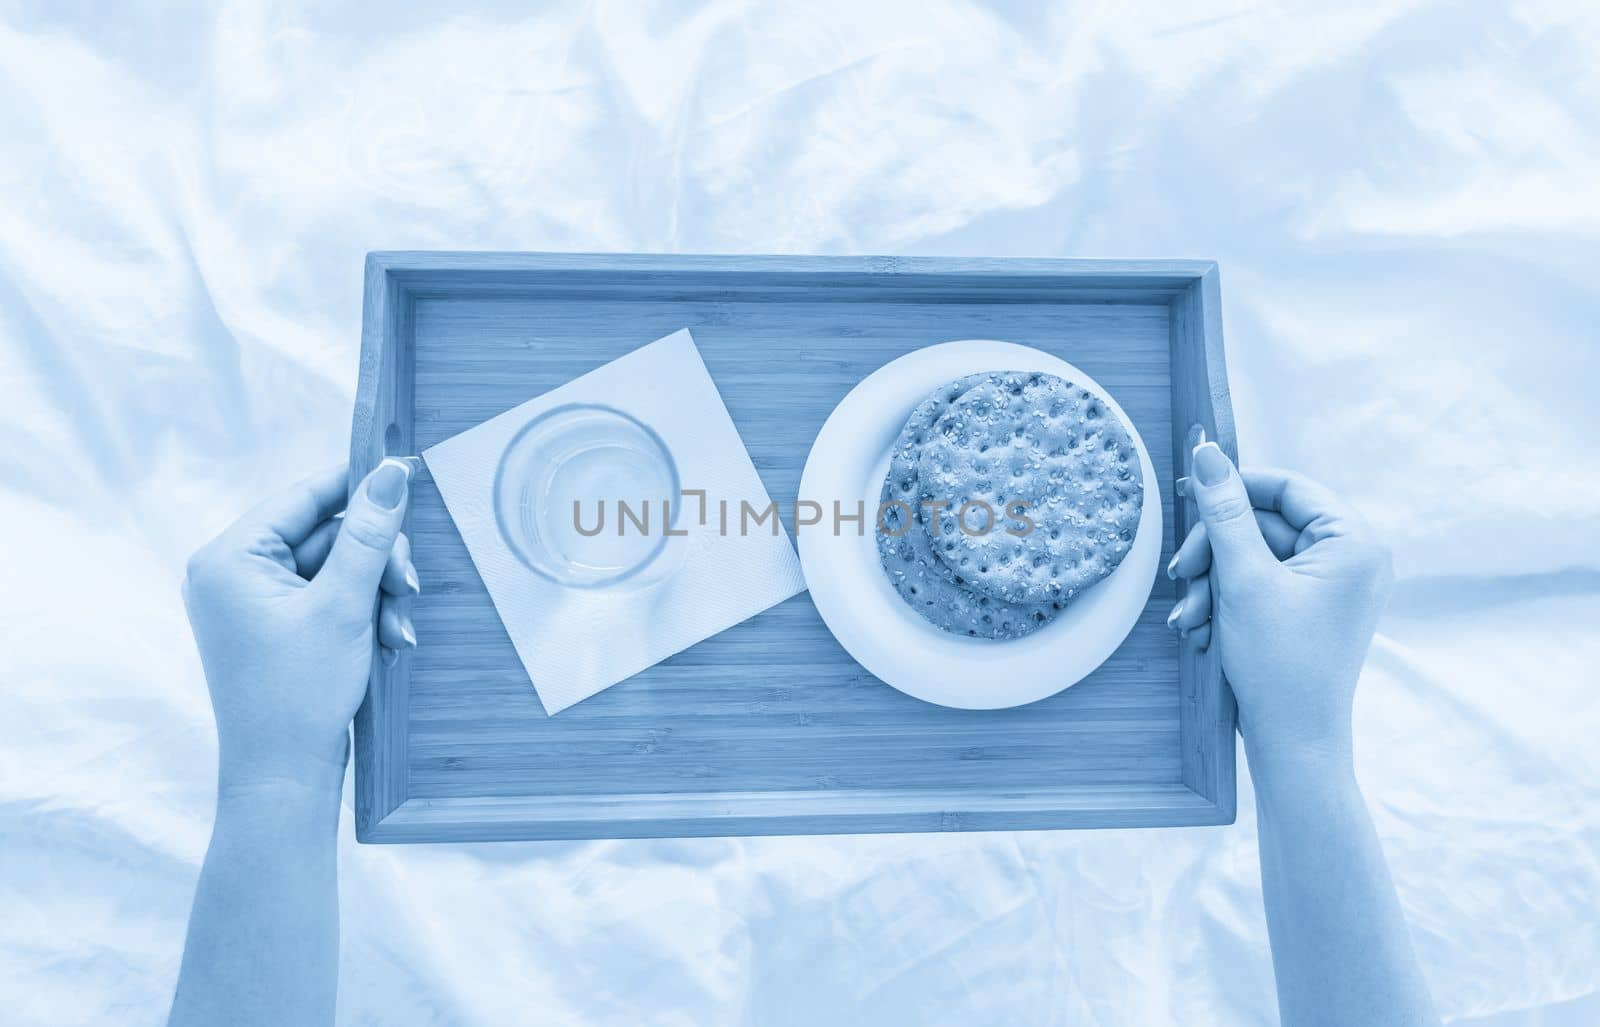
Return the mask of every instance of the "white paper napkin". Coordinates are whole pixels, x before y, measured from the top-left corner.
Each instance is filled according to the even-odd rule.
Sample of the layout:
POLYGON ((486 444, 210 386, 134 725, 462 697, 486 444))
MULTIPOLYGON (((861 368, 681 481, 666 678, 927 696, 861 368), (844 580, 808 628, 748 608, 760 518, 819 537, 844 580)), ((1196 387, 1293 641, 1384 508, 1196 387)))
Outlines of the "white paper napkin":
POLYGON ((552 715, 804 590, 801 568, 784 526, 775 537, 765 525, 742 536, 736 527, 741 500, 764 512, 771 501, 688 331, 682 329, 424 451, 423 456, 544 707, 552 715), (689 534, 683 563, 668 580, 636 592, 566 588, 533 573, 519 561, 499 532, 493 504, 494 475, 505 447, 525 424, 548 409, 575 402, 601 403, 628 413, 654 428, 673 454, 684 489, 705 489, 709 508, 706 527, 699 524, 698 499, 687 499, 679 518, 689 534), (733 515, 727 534, 720 532, 717 503, 725 498, 733 515))

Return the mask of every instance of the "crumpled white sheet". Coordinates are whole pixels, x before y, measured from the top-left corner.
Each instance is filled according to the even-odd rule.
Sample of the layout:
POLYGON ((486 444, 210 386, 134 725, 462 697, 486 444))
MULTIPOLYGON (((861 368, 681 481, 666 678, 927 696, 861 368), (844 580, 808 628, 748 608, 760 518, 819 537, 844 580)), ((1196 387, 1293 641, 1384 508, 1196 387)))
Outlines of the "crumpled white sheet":
MULTIPOLYGON (((336 15, 329 5, 0 5, 0 520, 6 536, 0 626, 0 989, 10 1024, 156 1023, 164 1016, 210 814, 214 745, 207 701, 176 591, 185 554, 266 491, 344 455, 354 379, 363 252, 394 247, 1215 257, 1222 262, 1231 377, 1245 459, 1296 466, 1352 495, 1395 544, 1400 581, 1358 700, 1360 770, 1439 1006, 1455 1021, 1497 1027, 1600 1022, 1600 467, 1597 462, 1600 20, 1592 3, 1404 1, 1270 8, 1244 0, 1112 2, 1000 10, 949 0, 758 5, 728 1, 418 12, 391 5, 336 15)), ((1275 1018, 1247 780, 1238 825, 1228 830, 403 847, 343 844, 341 1022, 352 1024, 1256 1024, 1275 1018)))

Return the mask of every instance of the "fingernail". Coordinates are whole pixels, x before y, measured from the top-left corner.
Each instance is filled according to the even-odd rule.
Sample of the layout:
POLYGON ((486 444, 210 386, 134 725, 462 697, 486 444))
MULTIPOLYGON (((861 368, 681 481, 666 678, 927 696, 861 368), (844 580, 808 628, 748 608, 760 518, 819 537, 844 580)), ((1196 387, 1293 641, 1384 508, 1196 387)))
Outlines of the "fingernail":
POLYGON ((411 626, 409 623, 402 622, 400 625, 400 631, 403 639, 409 648, 414 648, 417 646, 417 639, 411 626))
POLYGON ((398 651, 385 647, 380 647, 380 658, 384 665, 390 667, 395 665, 399 657, 398 651))
POLYGON ((1215 443, 1208 442, 1194 448, 1192 460, 1194 472, 1202 484, 1208 487, 1219 485, 1228 479, 1232 469, 1231 463, 1215 443))
POLYGON ((1182 612, 1185 601, 1181 600, 1175 604, 1168 617, 1166 623, 1169 629, 1174 628, 1178 619, 1182 612))
POLYGON ((386 510, 396 509, 404 497, 411 470, 408 463, 394 458, 386 458, 368 480, 367 493, 370 499, 379 507, 386 510))
POLYGON ((1181 476, 1175 479, 1175 491, 1178 496, 1183 497, 1188 495, 1189 491, 1190 479, 1186 476, 1181 476))
POLYGON ((409 590, 414 594, 420 593, 420 584, 414 566, 408 562, 404 570, 404 580, 409 590))
POLYGON ((1169 579, 1176 580, 1179 561, 1179 557, 1176 552, 1166 568, 1166 573, 1169 579))

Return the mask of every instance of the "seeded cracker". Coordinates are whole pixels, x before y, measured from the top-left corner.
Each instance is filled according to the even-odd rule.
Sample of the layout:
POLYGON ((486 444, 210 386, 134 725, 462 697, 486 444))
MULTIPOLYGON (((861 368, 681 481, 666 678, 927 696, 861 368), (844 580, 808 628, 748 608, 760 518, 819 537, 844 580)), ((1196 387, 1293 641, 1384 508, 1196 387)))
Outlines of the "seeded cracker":
POLYGON ((978 383, 997 377, 991 373, 967 376, 942 386, 916 407, 898 437, 879 501, 885 514, 877 538, 881 564, 900 596, 924 618, 945 631, 976 637, 1003 639, 1023 637, 1048 621, 1063 607, 1061 603, 1013 604, 974 590, 934 554, 923 520, 916 512, 921 492, 917 478, 917 461, 921 446, 928 441, 933 424, 952 402, 978 383), (905 509, 887 505, 892 499, 906 504, 912 513, 907 521, 905 509))
POLYGON ((1130 550, 1143 504, 1143 482, 1136 451, 1128 430, 1097 396, 1054 375, 1009 371, 974 386, 944 406, 918 455, 918 482, 924 499, 941 498, 951 505, 925 524, 937 557, 978 592, 1011 603, 1066 602, 1111 573, 1130 550), (977 534, 987 523, 982 506, 968 509, 963 532, 956 521, 963 503, 985 501, 995 512, 993 531, 977 534), (1018 501, 1029 504, 1026 515, 1034 527, 1005 516, 1008 506, 1018 501))

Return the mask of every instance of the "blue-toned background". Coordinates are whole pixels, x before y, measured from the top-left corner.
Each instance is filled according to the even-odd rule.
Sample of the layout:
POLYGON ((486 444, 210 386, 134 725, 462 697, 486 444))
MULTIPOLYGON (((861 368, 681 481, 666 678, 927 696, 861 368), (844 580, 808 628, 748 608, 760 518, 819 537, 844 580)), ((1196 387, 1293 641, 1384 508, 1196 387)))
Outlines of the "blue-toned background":
MULTIPOLYGON (((0 3, 0 581, 0 990, 10 1024, 154 1023, 164 1016, 211 811, 215 744, 205 690, 177 594, 184 556, 262 494, 345 454, 358 341, 362 255, 373 247, 1214 257, 1222 262, 1230 368, 1244 460, 1297 466, 1351 495, 1395 545, 1399 583, 1357 702, 1359 768, 1439 1006, 1458 1022, 1496 1026, 1600 1023, 1600 415, 1600 9, 1590 2, 1259 4, 1247 0, 1041 5, 1007 11, 953 0, 559 4, 533 15, 505 10, 331 16, 318 4, 140 5, 0 3)), ((1256 1024, 1275 1016, 1248 781, 1231 830, 382 848, 342 847, 344 1023, 820 1024, 1256 1024)))

